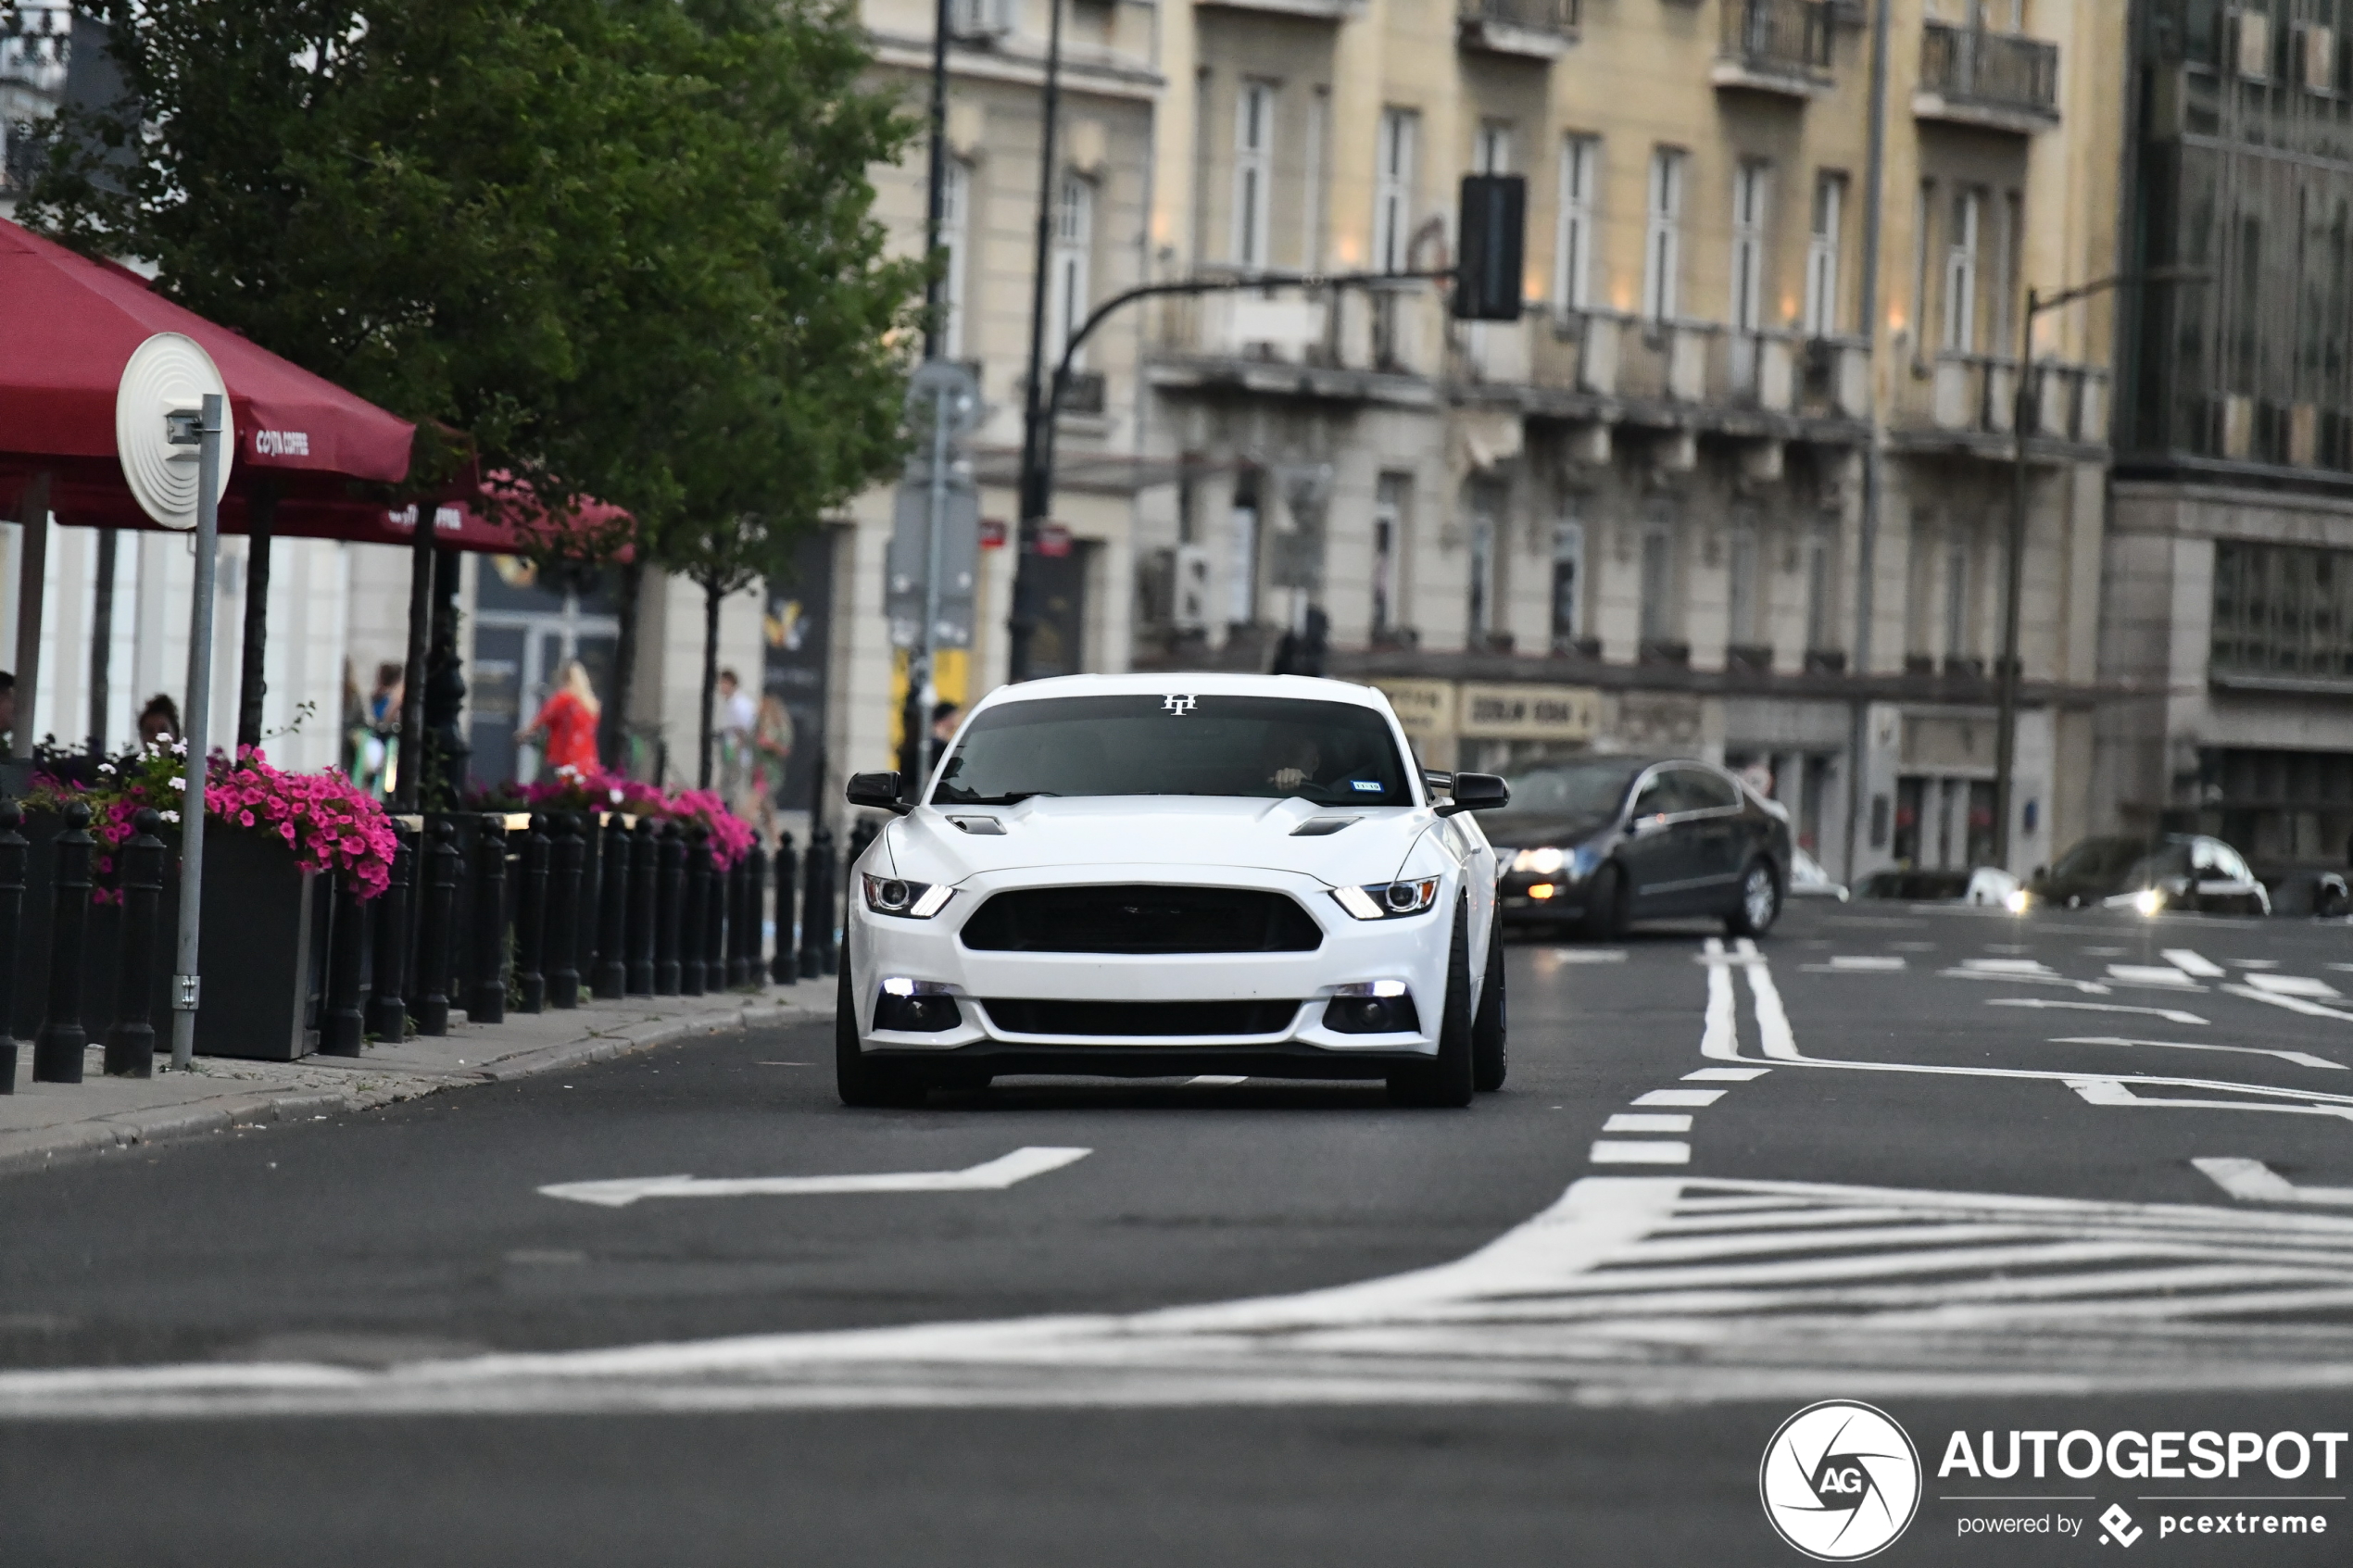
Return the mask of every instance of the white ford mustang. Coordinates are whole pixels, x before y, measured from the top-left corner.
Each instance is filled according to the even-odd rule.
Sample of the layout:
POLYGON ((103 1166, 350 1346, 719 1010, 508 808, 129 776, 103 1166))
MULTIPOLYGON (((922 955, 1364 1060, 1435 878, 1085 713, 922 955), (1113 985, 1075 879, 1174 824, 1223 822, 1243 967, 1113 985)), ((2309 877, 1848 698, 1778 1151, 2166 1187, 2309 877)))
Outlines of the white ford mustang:
POLYGON ((1505 1023, 1495 854, 1467 811, 1506 803, 1504 781, 1488 774, 1425 775, 1382 694, 1346 683, 1290 676, 1070 676, 1002 688, 975 708, 919 801, 903 802, 897 773, 858 774, 849 799, 898 813, 853 868, 837 1029, 837 1089, 849 1105, 916 1104, 930 1087, 979 1087, 1000 1073, 1384 1078, 1392 1099, 1456 1107, 1504 1082, 1505 1023))

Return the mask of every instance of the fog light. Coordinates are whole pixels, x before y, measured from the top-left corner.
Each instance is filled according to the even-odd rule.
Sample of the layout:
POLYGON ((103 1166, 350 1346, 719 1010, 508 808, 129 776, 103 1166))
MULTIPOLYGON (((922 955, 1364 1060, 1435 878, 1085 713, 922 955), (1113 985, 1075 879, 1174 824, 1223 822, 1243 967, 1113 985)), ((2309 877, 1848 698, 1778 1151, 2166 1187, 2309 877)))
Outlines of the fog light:
POLYGON ((1537 900, 1547 900, 1555 897, 1558 890, 1555 884, 1548 883, 1538 883, 1530 885, 1527 890, 1527 897, 1537 900))
POLYGON ((875 1006, 873 1027, 878 1031, 937 1033, 956 1027, 962 1022, 960 1010, 949 987, 941 984, 891 976, 882 981, 875 1006))
POLYGON ((1403 981, 1383 980, 1340 985, 1327 1005, 1324 1017, 1325 1027, 1345 1034, 1379 1034, 1418 1031, 1418 1015, 1403 981))

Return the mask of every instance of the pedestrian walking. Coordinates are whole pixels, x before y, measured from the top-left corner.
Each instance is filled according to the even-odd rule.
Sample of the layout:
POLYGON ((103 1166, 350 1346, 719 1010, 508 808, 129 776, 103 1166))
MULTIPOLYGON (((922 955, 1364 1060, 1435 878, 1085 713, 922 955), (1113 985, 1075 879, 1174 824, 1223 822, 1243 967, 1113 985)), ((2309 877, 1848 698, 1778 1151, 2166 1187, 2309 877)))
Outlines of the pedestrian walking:
POLYGON ((597 734, 602 708, 584 665, 576 659, 564 663, 558 684, 531 722, 517 733, 518 741, 527 742, 542 733, 547 736, 542 753, 548 771, 586 775, 598 767, 597 734))

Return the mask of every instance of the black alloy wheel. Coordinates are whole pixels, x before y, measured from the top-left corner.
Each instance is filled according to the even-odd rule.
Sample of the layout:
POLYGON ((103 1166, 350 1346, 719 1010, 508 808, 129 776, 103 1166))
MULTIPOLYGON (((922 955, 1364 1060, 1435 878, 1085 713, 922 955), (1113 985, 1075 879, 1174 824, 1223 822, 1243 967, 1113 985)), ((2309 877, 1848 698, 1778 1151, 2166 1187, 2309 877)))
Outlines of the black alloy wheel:
POLYGON ((1630 889, 1622 865, 1613 860, 1599 868, 1589 884, 1581 932, 1590 941, 1607 942, 1622 937, 1630 922, 1630 889))
POLYGON ((836 1059, 837 1096, 845 1106, 860 1108, 909 1108, 924 1104, 928 1087, 909 1064, 873 1061, 861 1050, 852 990, 849 956, 846 949, 840 955, 837 1006, 836 1059))
POLYGON ((1385 1084, 1390 1101, 1401 1105, 1435 1108, 1458 1108, 1469 1105, 1475 1093, 1472 1040, 1473 1025, 1468 971, 1467 900, 1458 897, 1450 942, 1450 957, 1436 1059, 1390 1072, 1385 1084))
POLYGON ((1779 880, 1769 860, 1760 858, 1751 861, 1742 875, 1739 902, 1723 919, 1728 931, 1732 935, 1757 938, 1768 934, 1779 916, 1782 897, 1779 880))
POLYGON ((1499 916, 1491 922, 1486 973, 1471 1029, 1471 1047, 1474 1089, 1479 1092, 1492 1092, 1503 1087, 1508 1071, 1504 925, 1499 916))

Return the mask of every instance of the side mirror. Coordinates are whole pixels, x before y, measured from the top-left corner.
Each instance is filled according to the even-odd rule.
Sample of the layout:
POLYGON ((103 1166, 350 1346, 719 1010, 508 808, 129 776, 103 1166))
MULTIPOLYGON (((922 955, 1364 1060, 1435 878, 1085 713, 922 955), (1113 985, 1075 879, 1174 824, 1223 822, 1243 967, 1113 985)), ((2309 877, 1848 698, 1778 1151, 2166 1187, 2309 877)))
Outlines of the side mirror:
POLYGON ((847 800, 853 806, 885 809, 902 816, 912 809, 912 805, 900 799, 900 774, 894 771, 854 774, 849 779, 846 791, 847 800))
POLYGON ((1636 836, 1647 836, 1664 830, 1667 824, 1667 814, 1660 812, 1654 812, 1637 817, 1632 823, 1632 830, 1636 836))
POLYGON ((1452 799, 1436 809, 1439 815, 1444 816, 1470 810, 1501 809, 1508 805, 1510 797, 1506 781, 1498 775, 1457 771, 1452 777, 1452 799))

